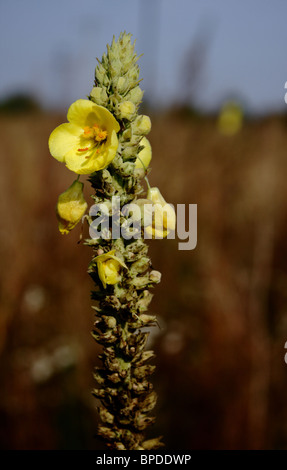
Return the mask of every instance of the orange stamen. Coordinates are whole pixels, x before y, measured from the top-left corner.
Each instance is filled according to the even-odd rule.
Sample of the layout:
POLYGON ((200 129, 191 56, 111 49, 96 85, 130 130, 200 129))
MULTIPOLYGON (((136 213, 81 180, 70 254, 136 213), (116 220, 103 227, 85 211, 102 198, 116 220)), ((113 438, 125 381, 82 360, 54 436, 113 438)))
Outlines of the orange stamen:
POLYGON ((86 148, 80 148, 77 150, 81 152, 89 150, 89 147, 84 147, 86 148))
POLYGON ((102 131, 102 130, 98 132, 95 138, 96 140, 100 142, 101 141, 105 139, 106 139, 107 135, 107 131, 102 131))
POLYGON ((92 131, 90 127, 89 126, 85 126, 87 127, 84 127, 84 135, 88 135, 91 134, 92 131))

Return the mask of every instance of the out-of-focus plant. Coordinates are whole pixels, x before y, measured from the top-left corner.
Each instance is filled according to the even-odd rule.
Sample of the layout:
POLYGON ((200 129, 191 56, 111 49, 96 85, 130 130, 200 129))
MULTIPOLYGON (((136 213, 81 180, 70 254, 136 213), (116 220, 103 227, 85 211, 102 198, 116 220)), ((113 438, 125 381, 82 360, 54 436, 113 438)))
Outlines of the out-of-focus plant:
POLYGON ((242 127, 243 123, 243 112, 242 108, 237 102, 229 101, 223 105, 220 111, 218 118, 217 124, 219 132, 225 135, 234 135, 240 131, 242 127))

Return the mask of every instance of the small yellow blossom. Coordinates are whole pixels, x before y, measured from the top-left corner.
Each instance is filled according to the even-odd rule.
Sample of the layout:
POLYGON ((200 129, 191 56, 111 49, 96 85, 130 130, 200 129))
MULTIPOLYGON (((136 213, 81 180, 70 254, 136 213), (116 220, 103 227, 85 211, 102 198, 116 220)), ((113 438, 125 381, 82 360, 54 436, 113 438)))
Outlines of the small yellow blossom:
POLYGON ((107 284, 113 285, 118 283, 121 279, 121 275, 120 272, 122 267, 127 268, 125 264, 117 257, 115 255, 115 250, 112 250, 107 253, 98 256, 92 261, 97 264, 98 272, 99 277, 105 289, 107 284))
POLYGON ((59 231, 63 234, 68 234, 80 221, 85 213, 88 206, 84 198, 83 193, 83 183, 76 180, 68 189, 59 196, 56 208, 56 212, 59 223, 59 231))
POLYGON ((153 187, 148 189, 147 195, 147 199, 152 202, 153 207, 152 218, 152 224, 145 226, 145 231, 147 235, 152 236, 152 238, 162 238, 166 237, 169 233, 175 231, 176 221, 176 216, 174 208, 166 202, 157 187, 153 187))
POLYGON ((152 156, 152 151, 150 143, 146 137, 143 137, 140 142, 140 146, 144 147, 143 148, 138 154, 137 158, 135 162, 135 168, 142 168, 147 169, 150 163, 152 156))
POLYGON ((105 108, 96 104, 89 100, 79 99, 70 106, 67 116, 69 122, 59 125, 51 134, 49 140, 49 147, 51 155, 59 161, 65 163, 70 170, 78 174, 89 174, 99 170, 103 169, 112 161, 116 154, 118 146, 117 132, 119 131, 120 127, 113 115, 105 108))

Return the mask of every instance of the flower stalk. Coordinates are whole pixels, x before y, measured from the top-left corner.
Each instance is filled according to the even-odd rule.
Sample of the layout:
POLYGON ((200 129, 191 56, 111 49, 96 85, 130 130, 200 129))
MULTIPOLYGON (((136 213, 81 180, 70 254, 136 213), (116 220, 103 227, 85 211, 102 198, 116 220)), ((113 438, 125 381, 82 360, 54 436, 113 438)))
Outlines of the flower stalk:
MULTIPOLYGON (((96 319, 92 333, 94 338, 103 348, 100 355, 101 365, 96 368, 94 376, 98 385, 93 394, 100 402, 99 413, 101 420, 97 434, 103 438, 109 448, 120 450, 146 450, 159 448, 162 444, 159 438, 145 440, 145 429, 156 420, 150 415, 156 403, 156 394, 149 379, 156 367, 149 362, 154 356, 153 351, 145 350, 148 334, 146 328, 156 325, 156 317, 147 313, 152 297, 150 289, 160 282, 161 274, 152 269, 147 246, 143 238, 145 228, 141 227, 141 236, 113 238, 113 229, 111 221, 108 230, 102 237, 86 239, 84 243, 92 247, 93 255, 88 271, 95 284, 91 298, 99 303, 94 308, 96 319)), ((143 94, 139 84, 139 69, 130 34, 122 33, 117 42, 115 38, 96 68, 94 86, 87 100, 79 100, 70 107, 68 114, 68 122, 55 129, 50 136, 49 145, 52 156, 78 174, 89 174, 89 181, 94 191, 92 196, 95 205, 105 204, 110 208, 113 196, 119 200, 119 228, 128 227, 129 214, 121 208, 130 202, 137 204, 142 208, 140 196, 144 193, 143 185, 151 158, 151 146, 146 137, 151 128, 150 117, 137 114, 143 94)), ((159 233, 159 218, 164 219, 166 213, 161 208, 164 201, 157 188, 149 188, 151 198, 160 203, 160 210, 155 211, 155 218, 151 221, 150 238, 159 233)), ((167 235, 170 226, 163 219, 163 236, 167 235)), ((66 220, 66 227, 74 227, 76 218, 70 222, 66 220)), ((78 215, 84 206, 80 196, 78 215)), ((175 225, 175 215, 171 213, 171 225, 175 225)))

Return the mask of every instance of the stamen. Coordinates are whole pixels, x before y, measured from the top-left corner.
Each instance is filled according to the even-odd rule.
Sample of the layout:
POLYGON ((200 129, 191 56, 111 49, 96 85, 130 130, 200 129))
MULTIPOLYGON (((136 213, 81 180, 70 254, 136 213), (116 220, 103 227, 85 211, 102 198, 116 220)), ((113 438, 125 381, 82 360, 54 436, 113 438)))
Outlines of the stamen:
POLYGON ((93 150, 91 154, 84 157, 86 158, 86 159, 100 153, 100 148, 99 150, 100 142, 102 145, 107 138, 107 136, 108 132, 100 127, 100 125, 96 123, 97 124, 95 124, 91 126, 86 126, 83 128, 83 132, 82 137, 86 139, 90 142, 91 145, 82 148, 78 148, 79 153, 80 152, 85 152, 89 150, 93 150))
POLYGON ((96 141, 100 141, 99 142, 106 139, 107 135, 107 131, 100 130, 95 137, 96 141))
POLYGON ((92 154, 85 157, 85 159, 87 159, 94 156, 95 153, 99 154, 98 153, 100 152, 99 148, 96 148, 92 154))
POLYGON ((87 127, 84 127, 84 134, 85 136, 89 136, 92 132, 92 130, 89 126, 85 126, 87 127))

